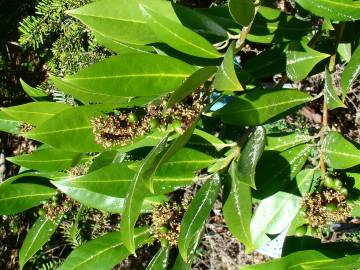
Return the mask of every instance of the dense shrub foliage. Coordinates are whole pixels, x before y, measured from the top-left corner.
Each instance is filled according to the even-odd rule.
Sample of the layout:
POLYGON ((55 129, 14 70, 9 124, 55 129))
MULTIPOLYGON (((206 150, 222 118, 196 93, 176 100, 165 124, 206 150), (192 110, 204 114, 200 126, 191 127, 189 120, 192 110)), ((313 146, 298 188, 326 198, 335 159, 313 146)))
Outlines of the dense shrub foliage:
POLYGON ((0 130, 20 135, 38 142, 40 146, 32 153, 7 158, 13 163, 22 167, 19 174, 0 184, 0 215, 14 215, 34 207, 38 208, 39 217, 28 232, 19 254, 20 269, 49 240, 65 216, 78 204, 110 213, 121 214, 120 229, 103 235, 85 243, 77 243, 59 269, 110 269, 145 245, 155 243, 160 248, 146 269, 190 269, 204 231, 204 225, 217 199, 221 199, 225 222, 232 234, 245 245, 247 252, 268 249, 275 241, 282 246, 282 258, 242 269, 360 269, 359 246, 350 237, 324 244, 324 234, 347 226, 356 230, 360 209, 360 146, 336 130, 328 120, 329 112, 347 110, 347 96, 352 90, 360 70, 359 26, 360 2, 349 0, 297 0, 275 9, 273 1, 231 0, 226 4, 204 8, 192 8, 165 0, 103 0, 96 1, 69 2, 65 7, 78 7, 65 12, 60 0, 37 8, 53 16, 28 17, 23 23, 21 42, 35 48, 41 45, 42 36, 73 27, 79 36, 78 43, 65 44, 76 36, 63 35, 53 49, 54 58, 65 60, 63 65, 50 65, 51 83, 57 90, 46 92, 22 82, 24 90, 34 102, 2 109, 0 113, 0 130), (275 131, 278 120, 292 114, 305 105, 318 102, 322 104, 322 123, 318 129, 292 129, 285 133, 275 131), (323 88, 318 92, 308 92, 298 82, 320 73, 324 76, 323 88), (70 59, 71 46, 80 46, 84 39, 94 45, 93 55, 87 58, 85 48, 80 58, 70 59), (43 31, 33 38, 29 29, 41 25, 43 31), (69 25, 53 29, 56 20, 68 21, 69 25), (339 78, 335 78, 337 63, 345 66, 339 78), (195 183, 201 186, 194 195, 188 187, 195 183), (77 61, 85 61, 79 71, 72 65, 77 61), (175 250, 179 251, 176 259, 168 255, 175 250), (56 93, 63 93, 64 98, 58 99, 56 93), (107 50, 97 48, 102 44, 107 50))

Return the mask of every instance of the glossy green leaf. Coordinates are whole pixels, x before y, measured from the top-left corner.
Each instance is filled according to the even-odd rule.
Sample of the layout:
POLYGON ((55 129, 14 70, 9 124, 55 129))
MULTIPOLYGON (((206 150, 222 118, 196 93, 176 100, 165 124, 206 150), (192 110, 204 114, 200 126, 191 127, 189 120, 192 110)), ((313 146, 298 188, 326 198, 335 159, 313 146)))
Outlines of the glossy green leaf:
POLYGON ((166 106, 169 108, 176 104, 178 102, 179 102, 196 90, 203 84, 215 73, 216 69, 215 67, 211 66, 207 67, 205 67, 196 71, 172 94, 166 106))
POLYGON ((58 148, 65 151, 78 152, 94 152, 103 150, 103 147, 95 143, 95 137, 93 133, 93 128, 90 122, 91 119, 97 116, 104 115, 104 112, 108 112, 117 107, 117 105, 112 105, 96 105, 75 107, 62 112, 54 116, 40 126, 35 128, 26 134, 26 137, 45 143, 55 148, 58 148))
POLYGON ((360 164, 360 149, 358 145, 354 142, 352 142, 343 137, 340 133, 336 132, 330 132, 325 138, 322 147, 326 163, 331 167, 335 169, 346 169, 360 164))
POLYGON ((59 171, 70 168, 71 166, 75 166, 82 158, 89 159, 81 156, 83 154, 69 152, 58 150, 51 148, 46 148, 44 149, 39 149, 35 151, 30 154, 25 154, 8 158, 6 159, 11 162, 29 169, 33 169, 43 171, 59 171))
POLYGON ((243 88, 238 79, 235 72, 234 63, 234 57, 233 52, 235 44, 236 43, 232 43, 229 47, 224 57, 224 59, 215 76, 214 86, 217 90, 226 91, 239 91, 243 90, 243 88))
POLYGON ((40 101, 48 99, 48 95, 44 92, 38 89, 34 88, 29 85, 24 81, 21 79, 20 78, 20 82, 23 89, 29 97, 30 97, 35 101, 40 101))
POLYGON ((199 57, 208 58, 218 58, 222 55, 205 39, 188 28, 179 23, 167 18, 162 14, 161 15, 156 11, 147 5, 145 4, 141 4, 140 7, 147 21, 148 25, 152 30, 159 40, 167 44, 175 49, 187 54, 199 57))
POLYGON ((47 186, 35 184, 27 183, 18 183, 14 184, 10 184, 5 186, 0 189, 0 215, 13 215, 38 205, 55 195, 56 195, 56 190, 47 186))
POLYGON ((58 223, 51 220, 45 216, 40 216, 33 225, 26 235, 25 239, 23 243, 19 252, 19 261, 20 269, 22 269, 27 261, 32 258, 32 257, 37 251, 41 249, 44 244, 48 241, 58 227, 58 223))
POLYGON ((195 129, 193 135, 190 139, 188 143, 189 146, 195 147, 199 147, 200 150, 204 150, 205 147, 208 147, 205 149, 209 149, 212 145, 217 151, 219 151, 227 147, 230 147, 236 145, 233 143, 226 143, 221 140, 217 137, 204 131, 199 129, 195 129))
POLYGON ((152 259, 148 265, 146 269, 147 270, 164 270, 168 269, 168 261, 170 249, 169 247, 161 247, 159 250, 152 259))
POLYGON ((81 70, 74 75, 68 76, 61 80, 53 77, 52 80, 56 86, 65 92, 84 102, 120 103, 137 96, 146 97, 159 96, 173 91, 181 85, 184 79, 190 76, 196 69, 196 68, 186 63, 171 57, 153 54, 124 54, 126 55, 113 56, 90 66, 90 67, 81 70))
POLYGON ((351 87, 353 83, 359 75, 360 73, 360 46, 358 46, 353 53, 353 54, 350 61, 345 68, 342 74, 341 80, 342 90, 342 99, 345 100, 345 98, 351 87))
POLYGON ((309 142, 312 138, 310 135, 297 133, 282 133, 278 134, 270 134, 266 136, 266 141, 265 150, 268 151, 284 151, 295 146, 309 142))
MULTIPOLYGON (((121 239, 121 232, 110 232, 94 240, 92 240, 82 245, 71 252, 60 268, 60 270, 109 270, 122 261, 127 258, 130 254, 124 245, 121 239)), ((145 244, 150 237, 148 229, 140 228, 135 230, 134 237, 135 235, 135 242, 136 248, 138 248, 145 244)))
POLYGON ((70 105, 62 103, 50 102, 33 102, 27 103, 22 105, 4 108, 1 110, 14 119, 20 121, 37 126, 40 125, 55 115, 59 113, 68 109, 72 108, 70 105))
POLYGON ((271 119, 272 120, 276 117, 307 102, 311 101, 312 97, 306 93, 297 90, 289 89, 255 89, 235 98, 222 108, 214 113, 214 116, 221 118, 226 123, 241 126, 249 125, 254 126, 262 124, 271 119))
POLYGON ((253 0, 230 0, 228 6, 229 6, 229 10, 231 15, 236 22, 243 26, 246 26, 250 24, 254 17, 255 13, 255 5, 253 0))
POLYGON ((178 240, 178 245, 179 251, 181 255, 185 262, 187 263, 190 252, 193 248, 195 241, 194 241, 196 234, 203 226, 215 202, 221 187, 221 181, 214 177, 208 180, 204 183, 200 189, 196 194, 192 200, 182 220, 180 227, 180 232, 178 240))
POLYGON ((311 48, 304 42, 294 42, 289 44, 286 54, 287 58, 286 67, 287 76, 293 81, 298 81, 306 78, 308 74, 309 74, 317 63, 331 56, 328 54, 322 53, 315 50, 311 48))
POLYGON ((303 170, 296 177, 296 182, 292 183, 288 189, 284 191, 280 191, 269 197, 268 197, 261 201, 257 208, 251 221, 251 235, 255 247, 259 248, 271 240, 266 234, 272 234, 270 235, 278 234, 285 230, 295 217, 301 208, 301 195, 309 191, 313 180, 314 170, 303 170))
POLYGON ((346 108, 345 104, 343 103, 337 95, 336 89, 335 89, 330 71, 329 71, 328 67, 326 67, 325 72, 325 86, 324 84, 325 89, 325 93, 324 93, 326 101, 327 104, 329 109, 332 110, 340 107, 345 108, 346 108))
POLYGON ((360 19, 360 4, 358 1, 348 0, 296 0, 297 3, 307 10, 318 16, 340 21, 354 21, 360 19))
POLYGON ((21 126, 22 122, 14 119, 2 111, 0 111, 0 131, 16 134, 20 134, 21 132, 21 126))
POLYGON ((239 159, 236 163, 236 169, 232 172, 236 175, 233 176, 239 181, 250 186, 251 187, 256 189, 255 182, 255 170, 258 162, 263 152, 265 144, 265 132, 264 128, 259 126, 255 128, 254 132, 249 136, 248 140, 241 150, 239 159))
MULTIPOLYGON (((344 62, 348 63, 351 59, 352 54, 351 49, 351 43, 340 43, 338 46, 338 47, 337 51, 339 55, 342 62, 344 62)), ((333 30, 335 29, 330 29, 333 30)))
POLYGON ((253 247, 250 230, 250 225, 252 214, 252 202, 251 189, 249 185, 243 183, 236 177, 236 173, 233 172, 237 170, 238 165, 234 160, 229 169, 229 176, 226 180, 224 189, 223 202, 223 208, 222 208, 226 225, 227 225, 231 233, 241 242, 245 245, 247 252, 251 251, 253 247))
POLYGON ((306 162, 309 155, 314 146, 311 145, 300 145, 282 152, 272 151, 264 151, 264 152, 256 168, 256 184, 257 190, 253 192, 253 197, 260 199, 264 199, 286 187, 295 176, 299 173, 306 162))

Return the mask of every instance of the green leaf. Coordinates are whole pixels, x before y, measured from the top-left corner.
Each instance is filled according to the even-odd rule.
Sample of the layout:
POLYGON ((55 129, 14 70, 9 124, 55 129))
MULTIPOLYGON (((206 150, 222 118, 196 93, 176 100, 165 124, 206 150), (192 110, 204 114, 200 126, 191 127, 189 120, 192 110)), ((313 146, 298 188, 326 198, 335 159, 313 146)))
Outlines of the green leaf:
POLYGON ((37 126, 42 124, 55 115, 59 113, 68 109, 72 108, 70 105, 62 103, 50 102, 31 102, 22 105, 4 108, 1 110, 14 119, 20 121, 37 126))
POLYGON ((208 58, 218 58, 222 55, 205 39, 188 28, 179 23, 165 17, 156 12, 150 7, 140 3, 140 7, 150 27, 159 40, 167 44, 177 50, 187 54, 199 57, 208 58))
POLYGON ((56 195, 56 190, 52 188, 42 185, 27 183, 18 183, 14 184, 9 184, 1 188, 0 197, 0 215, 13 215, 38 205, 55 195, 56 195))
POLYGON ((268 151, 279 151, 281 152, 298 145, 306 143, 312 140, 312 136, 306 134, 294 133, 282 133, 278 134, 268 134, 266 137, 266 141, 265 150, 268 151))
POLYGON ((235 171, 233 169, 234 176, 237 180, 241 182, 250 186, 251 187, 256 189, 255 182, 255 170, 258 162, 263 152, 265 144, 265 131, 263 127, 256 127, 253 133, 249 136, 248 140, 241 150, 239 159, 236 163, 235 171))
POLYGON ((224 142, 217 137, 213 135, 199 129, 195 129, 193 135, 190 139, 188 143, 189 146, 199 147, 202 151, 206 146, 208 148, 207 149, 212 146, 218 151, 219 151, 227 147, 233 146, 236 144, 226 143, 224 142))
MULTIPOLYGON (((71 252, 59 270, 109 270, 122 261, 127 258, 130 254, 121 240, 121 232, 110 232, 94 240, 92 240, 82 245, 71 252)), ((146 243, 150 236, 149 234, 149 230, 144 228, 135 229, 135 242, 136 248, 140 247, 146 243)))
POLYGON ((354 21, 360 19, 360 4, 358 1, 348 0, 296 0, 297 3, 307 10, 318 16, 340 21, 354 21))
POLYGON ((147 270, 166 270, 168 265, 168 261, 170 249, 169 247, 161 247, 159 250, 152 259, 148 265, 146 269, 147 270))
POLYGON ((291 89, 255 89, 235 98, 222 108, 214 113, 214 116, 221 118, 226 123, 240 126, 244 126, 248 125, 253 126, 260 125, 271 119, 272 120, 276 117, 307 102, 311 101, 313 98, 309 95, 307 93, 291 89))
POLYGON ((341 133, 335 132, 330 132, 325 138, 322 146, 322 150, 324 154, 325 160, 328 165, 329 166, 335 169, 346 169, 360 164, 360 153, 359 146, 343 137, 341 133))
POLYGON ((18 156, 11 157, 6 159, 11 162, 29 169, 33 169, 43 171, 59 171, 64 170, 76 165, 82 159, 88 159, 88 157, 82 157, 82 154, 69 152, 58 150, 51 148, 46 148, 44 149, 40 149, 36 150, 30 154, 26 154, 18 156))
POLYGON ((44 244, 48 241, 58 227, 58 223, 54 222, 45 216, 40 216, 28 232, 23 243, 19 252, 19 261, 20 269, 22 269, 27 261, 32 258, 32 257, 37 251, 41 249, 44 244))
POLYGON ((236 22, 243 26, 248 26, 254 18, 255 14, 255 5, 253 0, 230 0, 228 6, 229 4, 229 10, 231 15, 236 22))
POLYGON ((24 81, 21 79, 20 78, 20 82, 23 89, 29 97, 30 97, 35 101, 40 101, 48 99, 48 95, 44 92, 38 89, 34 88, 29 85, 24 81))
POLYGON ((272 151, 264 151, 264 152, 256 168, 256 181, 257 190, 253 192, 253 196, 260 199, 263 199, 285 188, 289 183, 300 171, 306 162, 309 155, 314 146, 311 145, 300 145, 282 152, 272 151))
POLYGON ((194 248, 195 240, 198 231, 200 231, 204 224, 215 202, 221 187, 221 181, 215 177, 213 177, 203 184, 192 200, 186 212, 183 217, 180 227, 180 232, 178 240, 178 245, 179 251, 181 255, 185 262, 187 262, 189 257, 190 251, 194 248))
POLYGON ((342 90, 342 100, 344 101, 346 96, 350 89, 353 83, 359 75, 360 73, 360 46, 358 46, 355 50, 352 56, 350 61, 345 68, 342 74, 341 80, 342 90))
POLYGON ((169 108, 176 104, 178 102, 182 101, 185 97, 189 95, 193 92, 195 91, 203 84, 215 73, 216 69, 215 67, 211 66, 207 67, 205 67, 196 71, 173 93, 168 101, 166 106, 169 108))
POLYGON ((310 189, 314 174, 314 170, 302 170, 296 177, 296 182, 291 184, 289 188, 285 191, 280 191, 269 197, 268 197, 261 201, 257 208, 251 221, 251 235, 255 247, 259 248, 271 240, 266 234, 272 234, 270 235, 278 234, 285 230, 295 217, 301 208, 301 196, 310 190, 310 189))
POLYGON ((233 53, 235 44, 234 41, 229 47, 224 57, 224 59, 216 74, 214 83, 214 87, 218 90, 225 91, 239 91, 243 90, 243 88, 238 79, 235 72, 234 63, 234 57, 233 53))
POLYGON ((346 256, 341 258, 337 255, 326 251, 316 250, 305 250, 292 253, 283 258, 269 261, 265 263, 249 266, 244 266, 240 269, 245 270, 290 270, 288 269, 299 270, 306 269, 313 270, 318 269, 327 270, 333 269, 346 270, 358 268, 360 264, 360 255, 356 254, 357 255, 346 256))
POLYGON ((223 208, 222 208, 226 225, 227 225, 231 233, 241 242, 245 245, 247 253, 253 249, 250 230, 250 225, 252 214, 252 202, 251 189, 249 185, 245 184, 238 179, 233 171, 236 171, 237 163, 233 161, 229 169, 229 176, 226 180, 224 189, 223 202, 223 208))
POLYGON ((329 70, 327 66, 325 69, 325 94, 325 99, 329 109, 332 110, 340 107, 345 108, 346 108, 345 104, 343 103, 337 95, 336 89, 335 89, 330 71, 329 70))
POLYGON ((307 77, 312 70, 315 66, 317 64, 321 61, 329 57, 329 54, 322 53, 315 50, 311 48, 304 42, 294 42, 290 43, 286 52, 287 59, 286 68, 287 76, 293 81, 299 81, 307 77))
POLYGON ((0 131, 16 134, 20 134, 21 132, 21 127, 20 129, 22 122, 17 120, 16 120, 8 115, 2 111, 0 111, 0 131))
POLYGON ((93 128, 90 122, 92 118, 102 115, 106 112, 110 111, 119 106, 110 104, 108 105, 97 105, 73 107, 54 116, 40 126, 35 128, 26 134, 26 137, 45 143, 55 148, 58 148, 65 151, 78 152, 91 152, 102 151, 103 147, 95 143, 95 137, 93 133, 93 128))
POLYGON ((67 93, 84 102, 98 102, 106 103, 123 102, 138 96, 149 98, 155 96, 159 96, 174 91, 182 84, 183 80, 190 76, 196 69, 196 68, 186 63, 171 57, 153 54, 124 54, 126 55, 113 56, 81 70, 74 75, 68 76, 61 80, 53 77, 52 80, 58 88, 67 93))

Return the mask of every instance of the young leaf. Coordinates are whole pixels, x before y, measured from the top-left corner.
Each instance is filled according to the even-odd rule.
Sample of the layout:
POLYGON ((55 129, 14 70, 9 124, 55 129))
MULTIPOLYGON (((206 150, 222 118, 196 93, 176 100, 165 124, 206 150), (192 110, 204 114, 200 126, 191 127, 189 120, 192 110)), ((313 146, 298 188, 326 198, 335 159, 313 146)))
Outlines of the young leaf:
POLYGON ((148 23, 148 24, 159 40, 167 44, 175 49, 187 54, 199 57, 208 58, 218 58, 222 55, 205 39, 188 28, 179 23, 165 17, 156 12, 148 6, 140 3, 141 12, 142 11, 148 23))
POLYGON ((22 105, 4 108, 1 110, 14 119, 20 121, 37 126, 40 125, 55 115, 59 113, 68 109, 72 108, 70 105, 62 103, 50 102, 33 102, 27 103, 22 105))
POLYGON ((293 81, 297 81, 305 79, 317 63, 331 56, 328 54, 322 53, 315 50, 309 47, 306 43, 302 42, 294 42, 289 44, 286 54, 287 58, 286 68, 287 76, 293 81))
POLYGON ((44 244, 48 241, 55 231, 58 226, 58 223, 51 220, 45 216, 40 216, 28 232, 23 243, 19 252, 19 261, 20 269, 22 269, 27 261, 39 250, 41 249, 44 244))
POLYGON ((180 228, 180 232, 178 240, 178 245, 179 251, 181 255, 185 262, 187 262, 189 257, 190 252, 194 247, 194 238, 199 230, 200 231, 205 222, 207 217, 212 209, 217 197, 220 190, 221 185, 221 181, 214 177, 204 183, 191 202, 182 220, 180 228))
POLYGON ((303 144, 309 142, 312 138, 311 136, 306 134, 292 133, 286 133, 284 134, 270 134, 266 135, 266 141, 265 150, 268 151, 279 151, 281 152, 298 145, 303 144))
POLYGON ((250 225, 252 214, 252 202, 251 189, 249 185, 243 183, 236 177, 236 173, 233 172, 237 169, 237 165, 235 161, 233 161, 229 169, 229 176, 226 180, 224 189, 223 202, 223 212, 225 221, 231 233, 241 242, 245 245, 247 253, 253 249, 250 230, 250 225))
POLYGON ((23 89, 29 97, 30 97, 35 101, 40 101, 48 99, 48 95, 44 92, 38 89, 34 88, 29 85, 24 81, 21 79, 20 78, 20 82, 23 89))
POLYGON ((56 86, 65 92, 84 102, 111 103, 118 99, 118 102, 123 102, 134 97, 150 97, 162 95, 173 91, 181 85, 184 79, 190 76, 197 68, 174 58, 162 55, 150 54, 124 54, 126 55, 113 56, 81 70, 74 75, 68 76, 61 80, 53 77, 52 79, 56 86))
POLYGON ((324 141, 322 146, 322 150, 324 154, 325 160, 328 165, 329 166, 335 169, 346 169, 360 164, 360 153, 359 146, 343 137, 340 133, 336 132, 330 132, 326 137, 324 141))
POLYGON ((243 26, 246 26, 250 24, 253 19, 255 15, 255 5, 253 0, 230 0, 228 6, 229 4, 229 10, 231 15, 236 22, 243 26))
POLYGON ((18 183, 14 184, 9 184, 5 186, 1 187, 0 198, 0 215, 13 215, 38 205, 55 195, 56 195, 56 190, 52 188, 42 185, 27 183, 18 183))
POLYGON ((350 0, 296 0, 297 3, 307 10, 318 16, 323 17, 334 20, 343 21, 354 21, 360 19, 360 3, 356 1, 350 0))
POLYGON ((342 100, 344 101, 346 96, 349 91, 352 84, 359 75, 360 73, 360 46, 358 46, 355 50, 352 56, 350 61, 345 68, 342 74, 341 80, 342 90, 342 100))
POLYGON ((214 112, 214 116, 221 118, 226 123, 240 126, 244 126, 248 125, 253 126, 260 125, 277 116, 294 108, 312 100, 312 97, 306 93, 297 90, 289 89, 254 89, 238 97, 236 97, 218 111, 214 112))
POLYGON ((243 183, 248 185, 256 190, 255 181, 255 170, 258 162, 263 152, 265 143, 265 131, 263 127, 259 126, 254 131, 250 136, 248 140, 241 150, 239 159, 236 163, 236 166, 233 171, 235 178, 239 181, 243 183))
POLYGON ((346 108, 345 104, 343 103, 337 95, 337 93, 333 84, 333 82, 331 74, 328 68, 329 67, 326 67, 325 72, 325 96, 326 102, 328 106, 329 109, 332 110, 339 107, 346 108))
POLYGON ((18 165, 25 167, 29 169, 33 169, 43 171, 59 171, 64 170, 76 165, 77 163, 83 159, 89 159, 81 156, 82 154, 64 151, 51 148, 46 148, 44 149, 40 149, 36 150, 30 154, 26 154, 18 156, 7 158, 7 160, 18 165))
POLYGON ((216 68, 212 66, 208 66, 210 67, 205 67, 196 71, 172 94, 166 106, 169 108, 171 107, 182 100, 187 96, 198 89, 201 85, 205 83, 215 72, 216 68))
POLYGON ((159 250, 152 259, 146 269, 147 270, 166 270, 168 265, 168 260, 170 249, 169 247, 161 247, 159 250))
POLYGON ((234 65, 234 57, 233 52, 235 43, 232 43, 229 47, 224 57, 224 59, 216 74, 214 84, 215 89, 222 91, 239 91, 244 90, 237 77, 235 72, 234 65))
MULTIPOLYGON (((92 240, 84 244, 72 251, 60 268, 60 270, 91 270, 95 269, 100 270, 108 270, 112 268, 130 255, 121 240, 121 232, 111 232, 113 233, 108 233, 94 240, 92 240)), ((136 249, 146 243, 150 236, 149 234, 149 230, 145 228, 135 229, 134 237, 136 249)))
POLYGON ((251 235, 255 247, 259 248, 271 240, 266 234, 279 234, 290 224, 297 214, 301 207, 301 195, 309 191, 313 178, 314 170, 305 170, 296 175, 296 182, 292 183, 287 191, 280 191, 262 201, 258 206, 251 221, 251 235))

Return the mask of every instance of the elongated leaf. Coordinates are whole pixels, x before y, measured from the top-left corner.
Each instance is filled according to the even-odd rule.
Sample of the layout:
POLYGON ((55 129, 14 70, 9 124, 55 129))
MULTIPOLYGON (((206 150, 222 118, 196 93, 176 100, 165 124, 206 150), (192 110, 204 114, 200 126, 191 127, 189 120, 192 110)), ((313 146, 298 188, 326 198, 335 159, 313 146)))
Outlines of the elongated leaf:
POLYGON ((121 103, 130 98, 139 96, 146 97, 158 96, 173 91, 180 86, 182 82, 194 72, 196 68, 174 58, 166 56, 153 54, 124 54, 126 55, 115 56, 108 58, 89 67, 81 70, 77 73, 60 80, 52 77, 54 84, 65 92, 84 102, 94 102, 113 103, 118 99, 121 103))
POLYGON ((29 96, 35 101, 40 101, 48 99, 48 95, 44 92, 38 89, 34 88, 29 85, 24 81, 21 79, 20 78, 20 82, 23 89, 26 93, 29 96))
POLYGON ((306 134, 292 133, 289 133, 285 134, 270 134, 266 136, 266 141, 265 150, 270 151, 284 151, 288 149, 303 143, 309 142, 312 138, 311 136, 306 134))
MULTIPOLYGON (((100 270, 109 270, 126 258, 130 255, 121 240, 121 232, 113 232, 104 235, 94 240, 92 240, 82 245, 71 252, 59 270, 91 270, 95 269, 100 270)), ((150 237, 148 229, 143 228, 135 229, 135 244, 137 248, 143 245, 150 237)))
POLYGON ((36 221, 27 234, 19 252, 19 259, 20 269, 22 269, 27 261, 39 250, 41 249, 44 244, 48 241, 55 231, 59 224, 51 220, 45 216, 40 216, 36 221))
POLYGON ((263 152, 265 144, 265 131, 263 127, 257 127, 254 131, 250 136, 248 140, 244 146, 241 150, 240 157, 236 164, 236 169, 232 172, 236 175, 234 177, 239 181, 248 185, 251 187, 256 189, 255 182, 255 170, 258 162, 263 152))
POLYGON ((221 55, 208 41, 188 28, 179 23, 165 17, 152 9, 147 5, 141 4, 140 7, 144 15, 147 20, 148 24, 159 40, 167 44, 175 49, 187 54, 199 57, 208 58, 219 58, 221 55))
POLYGON ((28 123, 34 125, 40 125, 55 115, 61 112, 71 108, 71 106, 67 104, 51 102, 33 102, 22 105, 4 108, 1 110, 14 119, 20 121, 28 123))
POLYGON ((194 146, 201 147, 200 149, 203 151, 204 147, 208 147, 212 146, 218 151, 219 151, 227 147, 234 146, 234 144, 228 144, 224 142, 217 137, 213 135, 199 129, 195 129, 194 132, 193 136, 191 138, 188 143, 190 146, 194 146), (200 140, 196 137, 200 137, 205 140, 200 140))
POLYGON ((179 102, 196 90, 204 83, 215 73, 216 69, 215 67, 211 66, 209 67, 205 67, 193 73, 177 90, 173 93, 168 101, 167 106, 169 108, 176 104, 175 103, 179 102))
POLYGON ((301 5, 304 9, 308 10, 318 16, 328 18, 333 20, 346 21, 352 21, 360 19, 360 3, 356 1, 350 0, 296 0, 297 3, 301 5))
POLYGON ((191 202, 182 220, 180 228, 180 234, 178 240, 178 245, 179 251, 181 255, 185 262, 187 263, 190 252, 193 248, 195 241, 194 240, 196 233, 201 229, 205 222, 207 217, 212 209, 217 197, 220 190, 221 185, 221 181, 215 177, 210 179, 205 183, 204 183, 191 202))
POLYGON ((17 120, 16 120, 8 115, 2 111, 0 111, 0 131, 16 134, 20 134, 21 132, 21 127, 20 129, 22 122, 17 120))
POLYGON ((233 52, 235 43, 232 43, 229 47, 224 57, 224 59, 216 74, 214 83, 214 87, 218 90, 225 91, 239 91, 243 90, 243 88, 238 79, 235 72, 234 65, 234 57, 233 52))
POLYGON ((91 119, 97 116, 104 115, 103 112, 108 112, 117 107, 117 105, 92 105, 90 106, 81 106, 72 108, 62 112, 54 116, 40 126, 35 128, 26 134, 27 137, 47 144, 55 148, 58 148, 65 151, 80 152, 88 152, 92 151, 94 152, 103 150, 103 147, 95 143, 95 137, 92 130, 93 128, 90 122, 91 119))
POLYGON ((58 150, 51 148, 46 148, 44 149, 40 149, 35 151, 30 154, 26 154, 18 156, 7 158, 11 162, 29 169, 33 169, 43 171, 59 171, 70 168, 71 166, 75 166, 82 158, 89 159, 81 156, 82 154, 75 153, 58 150))
POLYGON ((310 189, 314 174, 314 170, 305 170, 296 175, 296 182, 291 184, 289 189, 285 191, 280 191, 262 201, 258 206, 251 221, 251 235, 255 247, 259 248, 271 240, 266 234, 272 234, 272 235, 281 233, 293 220, 301 208, 301 195, 309 191, 310 189))
POLYGON ((15 184, 10 184, 5 186, 1 188, 0 197, 0 215, 13 215, 38 205, 42 203, 43 201, 48 199, 55 195, 56 195, 56 190, 52 188, 45 186, 36 184, 24 183, 19 183, 15 184))
POLYGON ((326 67, 325 72, 325 98, 329 109, 332 110, 339 107, 346 108, 345 104, 343 103, 337 95, 337 93, 333 84, 333 82, 331 74, 328 68, 329 67, 326 67))
POLYGON ((294 81, 298 81, 304 79, 309 74, 316 64, 325 59, 331 56, 330 55, 323 53, 317 51, 309 47, 306 43, 302 42, 294 42, 290 44, 286 53, 287 58, 286 67, 287 76, 294 81))
POLYGON ((250 230, 250 225, 252 214, 252 202, 251 189, 249 185, 243 183, 236 177, 236 173, 233 172, 236 171, 238 165, 233 161, 229 169, 229 176, 226 180, 224 189, 223 204, 223 211, 224 217, 226 224, 233 235, 240 241, 245 245, 247 252, 251 251, 253 247, 250 230))
POLYGON ((360 153, 359 146, 351 142, 343 137, 340 133, 336 132, 330 132, 326 137, 323 143, 322 147, 325 158, 326 163, 331 167, 335 169, 344 169, 352 167, 360 164, 360 153))
POLYGON ((352 84, 359 75, 360 73, 360 46, 358 46, 354 52, 352 56, 350 61, 345 68, 342 74, 341 80, 342 90, 342 100, 344 101, 346 96, 350 89, 352 84))
POLYGON ((215 116, 221 118, 224 122, 235 125, 242 126, 248 125, 253 126, 262 124, 296 107, 312 100, 312 97, 306 93, 290 89, 255 89, 235 98, 222 108, 214 113, 215 116))
POLYGON ((246 26, 250 24, 254 17, 255 13, 255 5, 253 0, 230 0, 229 3, 229 10, 231 15, 236 22, 243 26, 246 26))
POLYGON ((170 248, 168 247, 161 247, 157 253, 155 255, 147 267, 146 270, 166 270, 168 265, 168 260, 170 248))
POLYGON ((256 169, 256 182, 257 190, 253 192, 253 196, 259 199, 263 199, 272 195, 286 187, 290 182, 300 171, 306 162, 309 155, 313 147, 312 145, 300 145, 282 152, 272 151, 264 151, 256 169))

